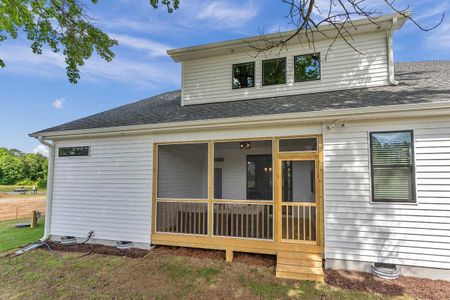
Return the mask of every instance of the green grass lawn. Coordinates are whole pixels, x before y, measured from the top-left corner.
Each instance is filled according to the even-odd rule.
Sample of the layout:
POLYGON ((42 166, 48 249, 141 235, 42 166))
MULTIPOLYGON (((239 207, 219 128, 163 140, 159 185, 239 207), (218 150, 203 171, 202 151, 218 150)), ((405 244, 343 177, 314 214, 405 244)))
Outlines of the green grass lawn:
POLYGON ((29 243, 34 242, 38 240, 43 236, 44 226, 44 220, 42 219, 39 220, 37 228, 16 228, 14 225, 18 223, 31 222, 27 219, 25 220, 18 220, 0 221, 0 252, 9 250, 23 246, 29 243))
POLYGON ((386 296, 342 289, 323 284, 277 279, 274 267, 249 265, 235 262, 230 264, 222 260, 206 258, 183 257, 165 253, 151 252, 143 258, 133 258, 93 254, 79 259, 79 253, 62 253, 62 259, 43 249, 38 249, 20 256, 0 258, 0 299, 32 299, 38 297, 42 299, 236 299, 387 299, 412 299, 408 297, 390 298, 386 296))

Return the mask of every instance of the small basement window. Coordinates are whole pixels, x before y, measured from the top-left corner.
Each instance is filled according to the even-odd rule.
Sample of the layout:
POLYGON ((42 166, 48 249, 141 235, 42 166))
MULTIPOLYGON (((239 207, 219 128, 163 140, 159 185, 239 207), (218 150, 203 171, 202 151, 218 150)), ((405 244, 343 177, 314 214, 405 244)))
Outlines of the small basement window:
POLYGON ((234 64, 232 67, 233 78, 232 79, 232 88, 235 89, 245 88, 250 87, 254 87, 255 85, 255 64, 254 62, 250 62, 248 63, 234 64))
POLYGON ((59 157, 78 156, 88 156, 89 154, 89 146, 79 146, 75 147, 63 147, 59 148, 59 157))
POLYGON ((308 54, 296 56, 294 58, 294 78, 295 82, 307 81, 312 80, 316 80, 320 79, 320 53, 314 53, 312 54, 308 54))
POLYGON ((278 58, 276 59, 264 60, 262 63, 262 78, 264 86, 268 85, 285 84, 286 82, 286 58, 278 58))
POLYGON ((372 202, 402 202, 407 203, 415 202, 414 164, 413 139, 413 135, 412 131, 397 131, 393 132, 374 132, 370 134, 371 160, 371 170, 372 202))

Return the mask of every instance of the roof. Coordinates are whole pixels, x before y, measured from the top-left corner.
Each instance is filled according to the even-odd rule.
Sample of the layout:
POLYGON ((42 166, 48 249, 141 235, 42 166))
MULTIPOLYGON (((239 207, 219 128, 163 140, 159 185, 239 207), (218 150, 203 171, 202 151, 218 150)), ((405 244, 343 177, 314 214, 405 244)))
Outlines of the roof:
POLYGON ((138 125, 143 125, 225 118, 256 116, 290 113, 305 112, 330 111, 343 109, 412 104, 424 104, 444 102, 450 102, 450 61, 431 61, 427 62, 395 63, 395 77, 400 83, 396 86, 387 86, 295 95, 248 100, 181 106, 181 94, 179 90, 165 93, 80 119, 33 133, 31 136, 39 136, 45 133, 138 125))
MULTIPOLYGON (((261 35, 257 36, 218 42, 182 48, 168 50, 167 52, 174 61, 178 62, 191 59, 202 58, 238 52, 246 52, 251 51, 249 44, 259 44, 261 41, 261 35)), ((345 32, 352 35, 383 30, 397 29, 401 28, 412 12, 405 12, 403 15, 398 13, 383 15, 371 19, 365 18, 353 21, 346 24, 345 28, 345 32)), ((323 24, 317 28, 309 29, 313 32, 319 32, 323 33, 314 35, 314 40, 326 39, 326 38, 337 34, 336 27, 330 24, 323 24)), ((296 32, 295 29, 290 31, 280 32, 269 34, 264 34, 264 41, 286 39, 296 32)), ((299 38, 290 40, 289 44, 300 43, 299 38)), ((303 35, 301 33, 299 37, 303 35)))

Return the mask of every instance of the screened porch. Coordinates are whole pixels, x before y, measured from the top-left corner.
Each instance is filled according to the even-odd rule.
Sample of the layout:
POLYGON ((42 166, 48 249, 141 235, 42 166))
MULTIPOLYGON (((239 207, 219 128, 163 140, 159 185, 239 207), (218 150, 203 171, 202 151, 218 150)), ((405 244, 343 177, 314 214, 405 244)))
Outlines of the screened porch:
MULTIPOLYGON (((320 207, 321 183, 319 176, 320 154, 320 137, 302 137, 278 138, 256 140, 210 141, 206 142, 155 144, 154 191, 154 221, 153 232, 156 239, 170 237, 172 241, 178 236, 180 241, 189 241, 211 244, 211 248, 228 248, 227 241, 235 240, 228 245, 236 245, 236 239, 244 246, 253 241, 267 242, 272 245, 278 242, 296 242, 309 245, 319 245, 320 237, 319 211, 320 207)), ((202 243, 202 247, 209 247, 202 243)))

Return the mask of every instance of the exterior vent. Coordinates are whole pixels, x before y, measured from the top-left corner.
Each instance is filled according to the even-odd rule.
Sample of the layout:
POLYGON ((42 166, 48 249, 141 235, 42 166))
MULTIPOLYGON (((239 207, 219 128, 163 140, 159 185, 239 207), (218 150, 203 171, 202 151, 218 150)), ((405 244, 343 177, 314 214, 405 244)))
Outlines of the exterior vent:
POLYGON ((129 241, 117 241, 116 244, 116 248, 120 249, 121 250, 125 250, 133 248, 133 242, 129 241))
POLYGON ((60 243, 64 245, 73 245, 77 243, 75 242, 77 242, 75 237, 73 236, 62 236, 60 239, 60 243))
POLYGON ((400 271, 395 264, 381 263, 375 263, 372 267, 372 273, 381 278, 389 280, 393 279, 397 279, 400 275, 400 271))

